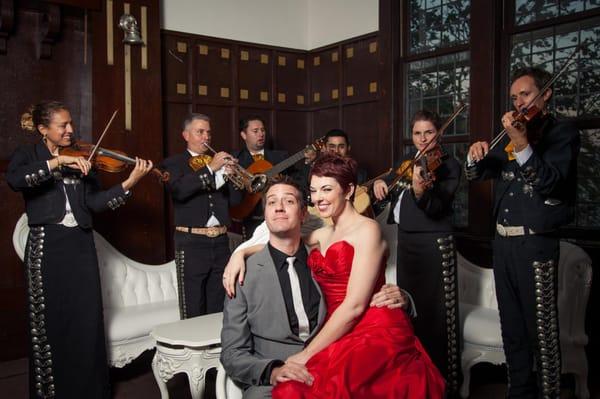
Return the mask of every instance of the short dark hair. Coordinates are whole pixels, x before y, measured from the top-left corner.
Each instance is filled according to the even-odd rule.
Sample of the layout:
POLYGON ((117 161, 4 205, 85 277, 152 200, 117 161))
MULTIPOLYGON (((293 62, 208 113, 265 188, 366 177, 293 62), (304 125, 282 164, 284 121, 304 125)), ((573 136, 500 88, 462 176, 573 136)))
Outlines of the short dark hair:
POLYGON ((255 114, 253 115, 249 115, 245 117, 240 119, 239 123, 239 127, 240 131, 244 131, 247 129, 250 122, 255 120, 260 121, 266 128, 266 125, 264 119, 260 116, 255 114))
POLYGON ((192 113, 184 120, 183 125, 183 130, 187 130, 188 129, 190 124, 192 123, 196 120, 202 120, 207 122, 210 123, 210 117, 204 114, 198 113, 192 113))
POLYGON ((325 153, 317 158, 314 163, 309 174, 309 182, 313 176, 326 177, 334 178, 340 185, 344 191, 349 190, 351 184, 357 187, 357 163, 353 158, 347 157, 343 157, 334 153, 325 153))
POLYGON ((269 179, 263 191, 262 203, 264 208, 266 204, 266 195, 270 189, 274 186, 279 185, 288 185, 294 187, 298 193, 296 197, 302 209, 306 208, 307 204, 305 191, 301 188, 299 184, 290 177, 286 175, 280 175, 269 179))
POLYGON ((511 84, 515 82, 518 79, 524 76, 529 76, 533 79, 536 86, 540 91, 544 86, 553 76, 547 71, 539 67, 524 67, 516 70, 512 75, 511 80, 511 84))
POLYGON ((442 127, 442 123, 438 113, 423 109, 416 112, 412 117, 410 127, 412 129, 417 121, 430 121, 435 127, 437 131, 442 127))
POLYGON ((347 134, 344 130, 337 128, 328 131, 325 136, 325 141, 326 141, 331 137, 343 137, 345 140, 347 145, 349 146, 350 142, 349 138, 347 134))

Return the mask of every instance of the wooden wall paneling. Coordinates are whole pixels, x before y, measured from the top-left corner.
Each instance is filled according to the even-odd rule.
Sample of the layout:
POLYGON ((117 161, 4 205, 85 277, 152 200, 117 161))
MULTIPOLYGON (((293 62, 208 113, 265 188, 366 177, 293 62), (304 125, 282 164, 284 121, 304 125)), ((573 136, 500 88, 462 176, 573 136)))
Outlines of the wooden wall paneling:
POLYGON ((166 97, 171 101, 190 101, 193 96, 192 93, 198 92, 198 87, 192 87, 192 62, 194 49, 193 42, 187 37, 183 36, 163 35, 162 40, 163 44, 162 49, 162 66, 164 69, 162 76, 162 89, 166 97))
POLYGON ((378 106, 378 102, 368 102, 343 106, 343 121, 344 129, 351 139, 352 151, 352 156, 358 161, 359 165, 367 170, 369 176, 374 176, 389 168, 388 164, 384 158, 377 155, 381 148, 378 141, 379 135, 376 121, 373 119, 373 115, 377 115, 378 106))
POLYGON ((323 137, 329 130, 337 128, 341 128, 339 121, 340 119, 340 114, 339 109, 336 105, 332 107, 324 108, 312 111, 312 126, 313 138, 323 137))
POLYGON ((233 45, 224 42, 206 39, 196 39, 193 53, 195 58, 194 67, 194 99, 203 103, 231 104, 236 97, 233 85, 233 66, 234 62, 233 45))
POLYGON ((339 104, 342 94, 340 83, 340 71, 341 55, 339 46, 333 46, 335 47, 308 53, 308 63, 310 70, 311 103, 313 107, 317 108, 329 106, 335 104, 339 104))
MULTIPOLYGON (((107 8, 100 13, 91 13, 94 55, 93 60, 93 117, 94 139, 97 139, 114 110, 119 109, 119 113, 102 144, 106 147, 120 149, 134 156, 139 156, 159 161, 164 153, 161 112, 161 44, 159 26, 159 0, 137 0, 133 1, 112 0, 112 21, 107 21, 107 8), (130 13, 141 23, 142 7, 146 7, 147 19, 147 36, 146 49, 148 56, 148 69, 142 69, 142 46, 132 46, 128 48, 122 43, 123 33, 118 27, 118 20, 128 7, 130 13), (131 98, 126 100, 126 53, 129 53, 130 85, 131 98), (131 123, 130 130, 125 121, 126 106, 130 106, 131 123), (111 66, 106 50, 110 45, 113 49, 114 59, 111 66), (107 32, 111 30, 114 34, 112 41, 107 32)), ((95 218, 95 228, 123 253, 136 260, 146 263, 163 263, 166 259, 164 225, 166 216, 162 188, 153 177, 147 177, 134 188, 134 194, 125 207, 120 208, 114 212, 106 212, 95 218)), ((118 175, 101 174, 103 185, 115 184, 127 177, 128 170, 118 175)))
POLYGON ((274 103, 286 104, 287 99, 284 94, 282 98, 272 91, 273 75, 272 73, 274 61, 274 52, 270 49, 262 47, 253 47, 240 45, 237 60, 238 71, 237 72, 237 80, 239 88, 238 98, 240 104, 249 104, 265 106, 270 106, 274 103))
POLYGON ((303 111, 279 110, 275 114, 275 122, 277 129, 277 139, 274 144, 274 148, 279 149, 285 149, 290 155, 299 151, 312 141, 312 140, 308 122, 307 113, 303 111))
POLYGON ((236 130, 237 123, 234 127, 233 118, 234 107, 230 106, 225 106, 201 104, 202 105, 197 105, 196 112, 200 112, 208 115, 211 119, 211 127, 212 133, 211 146, 217 151, 231 151, 232 145, 232 131, 236 130))
MULTIPOLYGON (((362 39, 346 44, 342 46, 343 50, 342 95, 345 102, 351 102, 371 100, 377 99, 379 81, 378 54, 378 43, 377 34, 371 37, 362 39)), ((374 114, 372 123, 376 123, 377 114, 374 114)))
POLYGON ((279 104, 294 107, 305 108, 309 104, 308 89, 308 69, 306 65, 307 56, 303 53, 298 53, 278 51, 275 54, 275 101, 279 104), (279 94, 285 95, 285 102, 279 102, 279 94))
MULTIPOLYGON (((13 192, 6 183, 5 172, 12 153, 18 146, 39 141, 39 134, 25 132, 20 129, 20 116, 31 105, 46 99, 62 100, 71 110, 76 130, 83 139, 89 139, 91 135, 90 93, 91 81, 90 66, 84 64, 83 56, 84 36, 83 10, 60 6, 61 22, 48 58, 40 60, 37 53, 38 31, 46 3, 27 5, 14 2, 12 27, 8 25, 8 21, 3 14, 0 29, 10 33, 6 41, 6 52, 0 56, 0 133, 0 206, 0 253, 4 254, 0 272, 0 340, 0 360, 7 360, 26 356, 26 315, 23 265, 12 247, 12 235, 15 224, 25 209, 21 194, 13 192)), ((6 12, 5 1, 1 8, 6 12)))
POLYGON ((182 136, 183 126, 184 120, 188 117, 191 112, 191 105, 186 103, 167 102, 163 107, 163 116, 165 125, 164 130, 165 134, 164 143, 165 141, 164 154, 165 158, 184 151, 186 147, 185 141, 182 136))

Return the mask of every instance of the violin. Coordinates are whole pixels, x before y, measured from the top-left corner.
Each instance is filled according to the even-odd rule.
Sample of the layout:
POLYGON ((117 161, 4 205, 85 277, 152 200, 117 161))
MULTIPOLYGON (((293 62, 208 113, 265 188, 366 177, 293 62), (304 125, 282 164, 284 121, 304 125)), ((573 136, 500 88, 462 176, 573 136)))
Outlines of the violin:
MULTIPOLYGON (((89 158, 93 152, 93 155, 90 161, 96 169, 111 173, 118 173, 122 171, 129 165, 135 165, 136 160, 130 157, 124 152, 116 150, 110 150, 100 147, 96 149, 95 154, 93 151, 95 146, 91 144, 79 141, 68 147, 59 148, 59 155, 89 158)), ((154 168, 150 171, 158 177, 160 182, 165 182, 169 180, 169 173, 154 168)))
MULTIPOLYGON (((536 106, 535 103, 553 84, 567 69, 573 61, 575 56, 581 51, 585 54, 587 51, 588 38, 577 46, 573 52, 567 59, 559 71, 543 86, 532 100, 524 107, 512 113, 514 120, 511 124, 517 129, 522 130, 524 126, 528 127, 527 132, 528 140, 532 143, 537 143, 541 137, 542 130, 537 128, 540 125, 534 126, 530 133, 529 125, 534 125, 539 121, 545 118, 546 114, 544 110, 536 106)), ((493 148, 502 140, 507 133, 507 129, 503 129, 498 135, 496 135, 490 143, 488 152, 486 155, 490 153, 493 148)), ((510 142, 505 150, 510 153, 508 149, 511 144, 510 142)))
POLYGON ((395 172, 397 175, 389 186, 389 192, 398 187, 403 188, 409 187, 412 182, 414 165, 420 166, 420 176, 424 182, 425 189, 431 188, 436 179, 435 172, 443 163, 443 159, 448 155, 443 150, 441 146, 441 140, 444 133, 448 127, 462 111, 467 107, 462 102, 454 111, 450 117, 446 120, 432 140, 425 146, 422 151, 418 151, 414 159, 404 161, 401 165, 395 172))

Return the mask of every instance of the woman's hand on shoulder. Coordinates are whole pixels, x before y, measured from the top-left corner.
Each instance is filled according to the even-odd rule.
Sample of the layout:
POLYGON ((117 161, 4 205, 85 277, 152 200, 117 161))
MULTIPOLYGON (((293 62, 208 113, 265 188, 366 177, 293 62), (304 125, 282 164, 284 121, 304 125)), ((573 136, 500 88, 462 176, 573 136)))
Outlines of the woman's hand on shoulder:
POLYGON ((246 269, 246 258, 254 254, 264 248, 265 245, 259 244, 233 252, 224 270, 223 274, 222 283, 225 289, 227 295, 231 298, 235 296, 235 287, 237 281, 241 285, 243 285, 246 269))

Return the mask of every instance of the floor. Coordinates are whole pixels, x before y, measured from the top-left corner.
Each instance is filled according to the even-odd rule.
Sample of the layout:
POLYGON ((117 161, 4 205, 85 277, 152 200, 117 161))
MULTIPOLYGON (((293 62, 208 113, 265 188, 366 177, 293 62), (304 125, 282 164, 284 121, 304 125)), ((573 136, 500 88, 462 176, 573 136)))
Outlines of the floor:
MULTIPOLYGON (((122 369, 111 369, 111 377, 114 399, 160 399, 160 393, 154 379, 150 366, 153 353, 149 351, 144 354, 133 363, 122 369)), ((503 399, 505 394, 506 380, 504 367, 485 364, 479 364, 472 369, 471 393, 470 398, 477 399, 503 399)), ((0 362, 0 397, 14 399, 27 399, 27 359, 19 359, 14 361, 0 362)), ((187 385, 187 380, 185 376, 180 374, 175 376, 168 384, 171 399, 186 399, 191 398, 187 385)), ((568 399, 575 398, 572 388, 573 384, 572 378, 565 376, 561 395, 561 399, 568 399)), ((591 399, 600 399, 600 380, 589 378, 591 399)), ((209 372, 207 379, 206 399, 214 399, 214 382, 215 376, 213 372, 209 372)), ((590 373, 590 377, 595 374, 590 373)))

